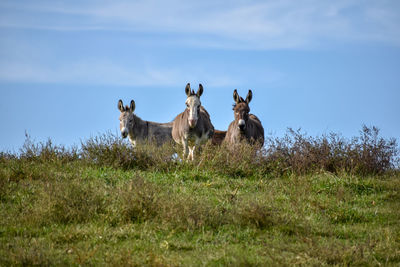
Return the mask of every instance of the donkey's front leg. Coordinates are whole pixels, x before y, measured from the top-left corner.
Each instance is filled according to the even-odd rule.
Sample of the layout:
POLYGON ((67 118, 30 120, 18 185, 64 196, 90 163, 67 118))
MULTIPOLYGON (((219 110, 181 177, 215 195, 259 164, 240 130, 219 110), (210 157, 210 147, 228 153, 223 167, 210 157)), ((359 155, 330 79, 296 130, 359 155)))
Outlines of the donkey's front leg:
POLYGON ((129 140, 133 148, 136 148, 136 140, 132 138, 129 136, 129 140))
POLYGON ((183 154, 182 159, 184 160, 186 159, 186 155, 190 156, 189 151, 188 145, 188 141, 186 137, 185 139, 183 136, 182 140, 183 150, 183 154))
POLYGON ((189 151, 188 160, 192 159, 190 160, 194 161, 194 153, 196 146, 192 146, 194 147, 189 148, 189 151))
POLYGON ((194 160, 194 156, 196 147, 200 148, 200 145, 202 140, 200 138, 196 138, 195 140, 195 144, 192 148, 190 152, 191 154, 191 158, 193 162, 194 160))

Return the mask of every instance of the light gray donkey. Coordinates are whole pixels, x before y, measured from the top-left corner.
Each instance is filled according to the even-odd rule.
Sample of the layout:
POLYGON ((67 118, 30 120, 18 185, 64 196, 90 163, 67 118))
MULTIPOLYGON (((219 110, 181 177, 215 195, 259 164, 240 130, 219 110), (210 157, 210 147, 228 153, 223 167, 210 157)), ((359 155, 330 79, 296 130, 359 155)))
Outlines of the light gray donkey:
POLYGON ((194 160, 194 154, 195 148, 206 141, 213 136, 214 128, 212 124, 208 113, 202 105, 201 107, 200 97, 203 92, 203 86, 199 83, 199 88, 196 94, 190 87, 190 83, 188 83, 185 89, 185 92, 187 96, 186 103, 187 107, 185 111, 176 116, 173 122, 172 135, 176 143, 183 145, 183 160, 187 156, 187 160, 194 160))
POLYGON ((147 121, 141 119, 133 113, 135 109, 135 101, 131 100, 130 106, 124 106, 122 100, 118 100, 118 108, 121 113, 119 118, 120 122, 120 128, 121 134, 123 138, 129 137, 129 140, 133 147, 137 146, 136 145, 137 141, 153 141, 159 146, 167 142, 172 141, 172 122, 166 123, 159 123, 155 122, 147 121))

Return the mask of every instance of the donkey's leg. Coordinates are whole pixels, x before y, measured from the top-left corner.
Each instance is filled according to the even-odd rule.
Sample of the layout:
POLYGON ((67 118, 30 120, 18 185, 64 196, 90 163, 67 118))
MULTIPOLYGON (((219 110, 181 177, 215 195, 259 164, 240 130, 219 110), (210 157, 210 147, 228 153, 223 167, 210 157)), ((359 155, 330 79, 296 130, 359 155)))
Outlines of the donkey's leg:
POLYGON ((182 140, 183 150, 183 154, 182 159, 185 160, 187 155, 189 156, 188 153, 189 155, 188 141, 187 139, 183 137, 182 140))
POLYGON ((188 159, 189 161, 191 159, 193 162, 194 158, 194 153, 196 146, 192 146, 194 147, 189 148, 189 152, 188 159))
POLYGON ((197 138, 196 136, 195 142, 195 146, 192 147, 192 152, 191 150, 192 156, 192 160, 194 160, 195 148, 198 147, 197 151, 198 149, 199 151, 200 147, 202 141, 201 138, 197 138))
POLYGON ((129 135, 128 137, 131 144, 134 149, 136 146, 136 140, 134 139, 129 135))

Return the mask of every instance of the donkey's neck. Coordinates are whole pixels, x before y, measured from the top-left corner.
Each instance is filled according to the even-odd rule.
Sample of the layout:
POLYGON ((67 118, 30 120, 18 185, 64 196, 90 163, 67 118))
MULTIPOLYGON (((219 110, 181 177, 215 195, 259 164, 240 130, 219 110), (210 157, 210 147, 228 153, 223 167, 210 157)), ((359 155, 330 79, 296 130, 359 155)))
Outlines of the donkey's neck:
POLYGON ((133 114, 132 114, 134 122, 132 126, 129 129, 129 137, 131 141, 132 142, 137 140, 141 140, 145 139, 148 133, 148 121, 145 121, 133 114))

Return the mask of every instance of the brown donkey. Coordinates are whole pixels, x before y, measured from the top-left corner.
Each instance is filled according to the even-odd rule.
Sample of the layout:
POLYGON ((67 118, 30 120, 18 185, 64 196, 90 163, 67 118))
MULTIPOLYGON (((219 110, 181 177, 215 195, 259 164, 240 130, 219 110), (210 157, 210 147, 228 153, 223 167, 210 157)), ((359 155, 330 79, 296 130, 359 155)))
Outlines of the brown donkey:
POLYGON ((188 83, 185 89, 185 92, 187 96, 186 105, 187 107, 185 111, 177 115, 173 122, 172 131, 172 137, 176 143, 183 145, 183 160, 187 155, 187 159, 194 160, 194 152, 195 148, 206 141, 213 136, 214 128, 212 124, 208 113, 202 105, 201 107, 200 97, 203 92, 203 86, 199 83, 199 88, 196 94, 190 87, 190 83, 188 83))
POLYGON ((166 123, 159 123, 155 122, 147 121, 141 119, 133 113, 135 109, 135 101, 131 100, 130 106, 124 107, 122 100, 118 100, 118 108, 121 113, 119 118, 120 122, 120 128, 121 134, 123 138, 129 137, 129 140, 134 148, 136 145, 137 141, 154 141, 157 145, 161 145, 167 142, 172 142, 172 122, 166 123))
POLYGON ((239 96, 235 88, 233 96, 235 103, 233 107, 235 120, 231 122, 228 128, 224 142, 226 142, 230 145, 236 144, 242 140, 247 140, 251 144, 257 144, 263 146, 264 142, 264 130, 260 120, 254 115, 249 113, 250 111, 249 104, 252 98, 252 92, 250 89, 245 100, 239 96))
POLYGON ((212 137, 212 144, 215 145, 221 145, 223 142, 225 138, 227 131, 215 130, 214 129, 214 133, 212 137))

